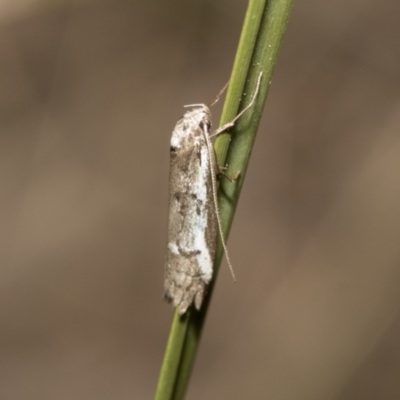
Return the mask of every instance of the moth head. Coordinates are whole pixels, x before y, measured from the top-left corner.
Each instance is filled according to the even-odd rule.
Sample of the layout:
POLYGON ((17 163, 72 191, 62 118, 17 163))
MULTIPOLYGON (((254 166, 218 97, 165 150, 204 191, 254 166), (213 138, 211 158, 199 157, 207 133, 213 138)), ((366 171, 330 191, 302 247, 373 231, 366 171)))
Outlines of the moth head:
POLYGON ((192 109, 186 112, 183 118, 187 118, 194 121, 199 125, 206 126, 207 126, 209 130, 211 126, 211 112, 209 108, 206 104, 193 104, 189 105, 185 105, 184 107, 188 107, 192 108, 192 109))

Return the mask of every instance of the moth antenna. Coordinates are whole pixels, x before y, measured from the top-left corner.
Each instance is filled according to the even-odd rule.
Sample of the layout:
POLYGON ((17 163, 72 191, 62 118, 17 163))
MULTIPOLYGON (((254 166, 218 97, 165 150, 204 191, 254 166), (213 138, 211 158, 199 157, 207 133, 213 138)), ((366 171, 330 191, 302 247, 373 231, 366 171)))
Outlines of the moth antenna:
MULTIPOLYGON (((233 269, 228 253, 227 247, 224 239, 221 221, 220 218, 218 203, 216 186, 215 171, 211 171, 212 188, 214 205, 218 224, 219 232, 225 255, 227 262, 233 278, 234 282, 236 282, 236 278, 233 269)), ((206 129, 203 131, 204 133, 208 150, 210 167, 212 170, 213 163, 212 154, 213 148, 208 134, 208 130, 206 129)))
POLYGON ((220 99, 223 94, 227 88, 229 84, 229 80, 213 100, 208 106, 211 107, 217 103, 220 99))
MULTIPOLYGON (((230 127, 232 127, 237 119, 239 119, 254 103, 259 91, 261 80, 263 73, 261 72, 258 77, 257 81, 257 85, 253 96, 249 104, 230 122, 224 125, 211 135, 210 136, 207 129, 203 130, 205 137, 209 155, 210 168, 212 168, 213 163, 212 154, 213 149, 211 143, 210 138, 217 135, 230 127)), ((217 221, 220 235, 226 259, 234 281, 236 282, 236 278, 233 269, 228 253, 227 247, 224 239, 220 217, 217 196, 215 173, 215 171, 212 171, 211 176, 212 184, 213 200, 216 213, 217 221)), ((228 86, 229 81, 222 89, 218 94, 214 100, 210 103, 209 107, 213 106, 220 98, 228 86)))
POLYGON ((182 107, 186 108, 191 107, 203 107, 204 105, 205 104, 198 103, 196 104, 185 105, 182 107))

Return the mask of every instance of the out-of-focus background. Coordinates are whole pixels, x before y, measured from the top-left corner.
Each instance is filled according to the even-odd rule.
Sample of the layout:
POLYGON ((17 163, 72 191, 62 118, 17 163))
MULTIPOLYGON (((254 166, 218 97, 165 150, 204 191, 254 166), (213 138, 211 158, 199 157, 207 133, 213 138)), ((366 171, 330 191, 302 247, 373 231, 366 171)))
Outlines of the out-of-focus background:
MULTIPOLYGON (((182 105, 210 101, 229 78, 247 2, 238 0, 149 2, 4 0, 0 1, 0 399, 151 399, 154 393, 173 310, 163 300, 163 266, 166 235, 169 141, 173 126, 184 111, 182 105)), ((248 399, 301 400, 400 399, 400 46, 400 2, 375 0, 323 2, 295 1, 229 242, 230 253, 239 283, 233 284, 225 262, 222 267, 188 393, 188 399, 248 399)))

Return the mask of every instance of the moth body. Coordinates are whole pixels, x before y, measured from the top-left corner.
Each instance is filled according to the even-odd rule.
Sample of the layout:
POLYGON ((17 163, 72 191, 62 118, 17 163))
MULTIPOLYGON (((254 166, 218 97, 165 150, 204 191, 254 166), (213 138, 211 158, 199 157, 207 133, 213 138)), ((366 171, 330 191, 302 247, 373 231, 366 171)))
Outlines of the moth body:
MULTIPOLYGON (((169 192, 168 238, 164 283, 165 296, 177 308, 180 315, 184 314, 192 303, 199 311, 202 304, 207 287, 212 278, 218 230, 228 264, 235 281, 235 276, 229 259, 219 214, 216 184, 216 174, 219 169, 211 143, 210 138, 215 136, 234 126, 235 122, 253 105, 260 87, 262 73, 260 73, 257 82, 256 90, 249 104, 238 113, 235 118, 220 127, 210 136, 211 122, 211 113, 209 107, 204 104, 196 104, 185 107, 191 107, 177 123, 171 136, 169 192)), ((226 88, 227 84, 210 104, 215 105, 226 88)))

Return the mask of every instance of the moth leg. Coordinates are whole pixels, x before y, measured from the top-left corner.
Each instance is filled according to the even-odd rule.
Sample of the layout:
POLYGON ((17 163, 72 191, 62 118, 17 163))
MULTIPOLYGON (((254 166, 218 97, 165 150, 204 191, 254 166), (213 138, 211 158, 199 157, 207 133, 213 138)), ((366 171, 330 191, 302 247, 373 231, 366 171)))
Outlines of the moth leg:
POLYGON ((250 108, 251 108, 254 103, 258 93, 262 76, 261 72, 258 78, 256 89, 252 99, 248 105, 231 121, 225 124, 220 127, 212 134, 211 133, 210 137, 218 136, 217 135, 234 126, 235 122, 250 108))
POLYGON ((222 176, 229 180, 232 183, 236 181, 240 176, 240 171, 237 171, 234 177, 231 176, 226 173, 227 167, 224 167, 218 166, 218 170, 217 175, 219 178, 222 176))
MULTIPOLYGON (((235 182, 239 177, 241 172, 239 171, 237 171, 235 175, 233 177, 226 173, 226 170, 229 168, 226 166, 219 166, 217 162, 215 163, 217 171, 213 173, 217 174, 216 175, 219 181, 222 176, 229 180, 231 183, 235 182)), ((216 155, 215 150, 213 147, 212 150, 214 156, 214 160, 218 159, 217 158, 216 155)))
POLYGON ((216 130, 210 137, 213 137, 218 135, 228 129, 234 126, 236 120, 240 117, 242 113, 241 113, 230 122, 225 124, 216 130))

